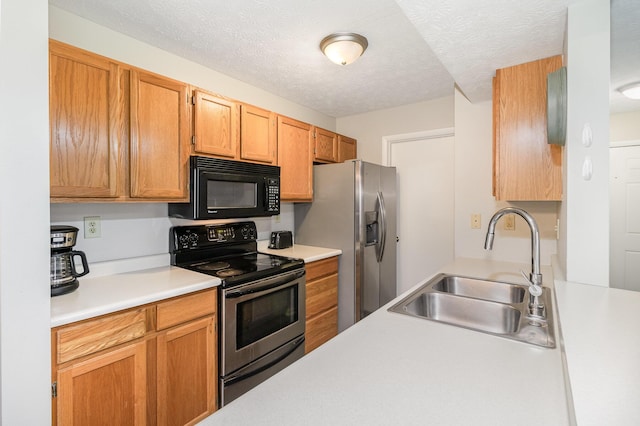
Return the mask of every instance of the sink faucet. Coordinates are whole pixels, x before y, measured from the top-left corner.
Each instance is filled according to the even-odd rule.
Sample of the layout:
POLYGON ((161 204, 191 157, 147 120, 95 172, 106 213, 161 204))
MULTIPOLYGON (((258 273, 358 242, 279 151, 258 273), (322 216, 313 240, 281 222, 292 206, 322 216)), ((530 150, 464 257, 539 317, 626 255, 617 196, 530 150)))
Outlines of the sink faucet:
POLYGON ((539 230, 535 219, 528 213, 524 210, 512 207, 506 207, 496 212, 491 219, 488 227, 484 247, 485 249, 492 250, 496 225, 499 219, 507 214, 516 214, 522 217, 530 227, 531 233, 532 263, 532 270, 527 280, 529 283, 529 311, 531 315, 539 317, 545 317, 545 311, 544 306, 539 297, 542 293, 541 284, 542 286, 542 275, 540 271, 540 243, 539 230))

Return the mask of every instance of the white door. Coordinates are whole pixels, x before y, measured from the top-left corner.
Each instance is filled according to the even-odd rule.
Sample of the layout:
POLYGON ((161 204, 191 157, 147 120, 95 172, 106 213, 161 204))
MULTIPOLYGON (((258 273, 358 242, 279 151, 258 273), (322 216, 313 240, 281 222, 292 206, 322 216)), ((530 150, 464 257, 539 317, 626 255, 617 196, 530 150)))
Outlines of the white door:
POLYGON ((397 255, 397 290, 400 294, 429 277, 454 258, 454 138, 447 132, 448 136, 440 137, 433 136, 397 138, 387 138, 388 146, 386 164, 397 167, 397 223, 399 240, 397 255))
POLYGON ((610 148, 610 167, 611 171, 610 190, 610 220, 611 224, 610 249, 610 277, 611 287, 640 291, 640 146, 622 146, 610 148))

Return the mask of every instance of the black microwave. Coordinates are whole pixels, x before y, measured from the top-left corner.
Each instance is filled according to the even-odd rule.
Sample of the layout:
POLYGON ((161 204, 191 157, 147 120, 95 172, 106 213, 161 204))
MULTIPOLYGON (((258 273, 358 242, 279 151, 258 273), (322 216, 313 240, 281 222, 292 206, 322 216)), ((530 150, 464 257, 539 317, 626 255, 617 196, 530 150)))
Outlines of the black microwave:
POLYGON ((269 216, 280 214, 280 168, 276 166, 265 165, 198 156, 191 156, 190 161, 190 203, 169 203, 169 215, 175 217, 200 220, 230 218, 239 218, 269 216))

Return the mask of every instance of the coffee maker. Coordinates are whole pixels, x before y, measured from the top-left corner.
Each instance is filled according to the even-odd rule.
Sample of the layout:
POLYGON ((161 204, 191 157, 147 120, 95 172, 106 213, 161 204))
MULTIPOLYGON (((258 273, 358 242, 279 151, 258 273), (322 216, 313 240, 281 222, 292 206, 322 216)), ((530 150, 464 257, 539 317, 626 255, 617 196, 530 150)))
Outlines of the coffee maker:
POLYGON ((80 251, 74 251, 73 247, 76 243, 78 228, 66 225, 51 226, 50 232, 51 244, 50 276, 51 296, 57 296, 72 292, 78 288, 79 284, 77 278, 85 275, 89 273, 88 263, 84 252, 80 251), (77 272, 74 258, 80 258, 82 265, 82 272, 77 272))

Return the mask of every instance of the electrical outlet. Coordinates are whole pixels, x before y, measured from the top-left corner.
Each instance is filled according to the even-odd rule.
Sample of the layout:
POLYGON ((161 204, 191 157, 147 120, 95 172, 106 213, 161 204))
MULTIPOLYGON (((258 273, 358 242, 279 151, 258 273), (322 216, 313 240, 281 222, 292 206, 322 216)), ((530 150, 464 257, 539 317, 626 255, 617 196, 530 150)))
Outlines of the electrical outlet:
POLYGON ((515 215, 513 214, 507 214, 504 218, 504 230, 509 231, 515 231, 515 215))
POLYGON ((479 214, 472 214, 471 217, 471 229, 480 229, 481 227, 481 215, 479 214))
POLYGON ((101 220, 100 216, 94 216, 90 217, 84 217, 84 239, 91 238, 97 238, 101 237, 101 220))

